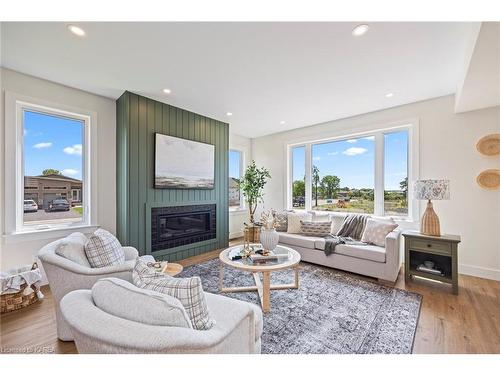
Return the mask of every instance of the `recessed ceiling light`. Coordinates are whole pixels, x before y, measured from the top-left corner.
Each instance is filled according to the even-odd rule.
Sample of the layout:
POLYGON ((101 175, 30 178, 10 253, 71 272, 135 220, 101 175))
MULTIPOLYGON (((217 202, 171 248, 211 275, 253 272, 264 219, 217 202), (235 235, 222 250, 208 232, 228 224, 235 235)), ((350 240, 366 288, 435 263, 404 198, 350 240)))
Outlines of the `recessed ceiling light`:
POLYGON ((281 125, 285 124, 285 121, 283 120, 281 121, 280 122, 281 125))
POLYGON ((357 25, 352 31, 352 35, 355 36, 361 36, 365 34, 368 31, 369 27, 367 24, 359 24, 361 25, 357 25))
POLYGON ((75 25, 68 25, 68 29, 74 34, 78 36, 85 36, 85 31, 81 28, 75 25))
POLYGON ((171 92, 171 90, 167 88, 165 88, 164 90, 163 88, 163 92, 166 94, 170 94, 171 92))
POLYGON ((226 114, 227 116, 231 116, 234 114, 231 112, 227 112, 226 114))
POLYGON ((385 94, 385 96, 386 98, 390 98, 394 96, 394 95, 392 92, 390 93, 385 94))

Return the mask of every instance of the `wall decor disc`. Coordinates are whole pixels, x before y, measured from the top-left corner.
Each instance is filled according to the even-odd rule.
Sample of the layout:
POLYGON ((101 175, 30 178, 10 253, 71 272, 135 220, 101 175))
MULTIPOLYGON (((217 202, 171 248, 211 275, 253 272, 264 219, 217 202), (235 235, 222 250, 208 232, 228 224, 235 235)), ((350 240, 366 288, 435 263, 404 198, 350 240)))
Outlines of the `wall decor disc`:
POLYGON ((476 180, 479 185, 480 186, 485 189, 490 190, 500 190, 500 169, 489 169, 482 172, 478 175, 476 180))
POLYGON ((476 146, 477 149, 482 155, 491 157, 500 156, 500 134, 491 134, 481 138, 477 143, 476 146))

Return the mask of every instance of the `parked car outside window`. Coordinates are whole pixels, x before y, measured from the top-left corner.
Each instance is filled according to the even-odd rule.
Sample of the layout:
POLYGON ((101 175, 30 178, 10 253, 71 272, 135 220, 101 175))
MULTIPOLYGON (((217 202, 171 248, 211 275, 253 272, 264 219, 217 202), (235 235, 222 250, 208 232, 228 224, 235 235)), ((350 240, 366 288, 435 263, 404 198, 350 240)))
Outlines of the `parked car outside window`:
POLYGON ((65 199, 57 199, 50 201, 46 211, 50 212, 57 211, 68 211, 70 210, 70 206, 69 202, 65 199))
POLYGON ((35 201, 31 199, 27 199, 29 200, 24 200, 24 212, 37 212, 38 210, 38 206, 36 202, 35 204, 35 201))

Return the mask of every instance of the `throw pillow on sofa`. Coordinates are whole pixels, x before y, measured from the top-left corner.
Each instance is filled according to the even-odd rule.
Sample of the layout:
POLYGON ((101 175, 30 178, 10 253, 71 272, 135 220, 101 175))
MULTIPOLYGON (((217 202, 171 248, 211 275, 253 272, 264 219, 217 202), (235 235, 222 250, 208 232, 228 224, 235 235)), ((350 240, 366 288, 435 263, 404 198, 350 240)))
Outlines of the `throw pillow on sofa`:
POLYGON ((317 221, 319 222, 311 221, 301 221, 301 234, 306 235, 304 236, 324 237, 330 234, 331 226, 331 221, 317 221))
POLYGON ((100 268, 115 265, 119 265, 125 263, 125 255, 121 245, 117 238, 109 232, 103 229, 97 229, 90 237, 85 246, 85 253, 92 268, 100 268))
POLYGON ((361 241, 383 247, 385 246, 385 239, 388 234, 398 227, 398 224, 388 221, 382 221, 371 219, 371 218, 367 220, 365 228, 362 236, 361 241))
POLYGON ((294 211, 285 211, 287 210, 280 212, 276 213, 276 220, 277 218, 279 224, 275 228, 277 232, 287 232, 288 224, 288 214, 294 211))
POLYGON ((347 216, 347 214, 337 213, 333 213, 329 215, 332 223, 331 230, 331 234, 333 235, 337 235, 338 231, 342 228, 344 222, 347 216))
POLYGON ((301 224, 301 220, 304 221, 312 221, 312 216, 310 213, 304 212, 292 212, 288 213, 288 222, 287 233, 296 234, 300 234, 302 233, 301 224))
POLYGON ((56 254, 74 262, 85 267, 91 268, 91 266, 87 258, 85 251, 85 246, 88 240, 88 238, 83 234, 79 232, 75 232, 62 239, 59 244, 55 251, 56 254))
POLYGON ((200 277, 182 278, 175 278, 165 274, 157 272, 150 268, 142 260, 138 259, 134 268, 132 275, 134 284, 141 288, 156 291, 174 297, 180 301, 189 317, 193 328, 199 330, 207 330, 213 327, 215 322, 210 316, 201 281, 200 277))

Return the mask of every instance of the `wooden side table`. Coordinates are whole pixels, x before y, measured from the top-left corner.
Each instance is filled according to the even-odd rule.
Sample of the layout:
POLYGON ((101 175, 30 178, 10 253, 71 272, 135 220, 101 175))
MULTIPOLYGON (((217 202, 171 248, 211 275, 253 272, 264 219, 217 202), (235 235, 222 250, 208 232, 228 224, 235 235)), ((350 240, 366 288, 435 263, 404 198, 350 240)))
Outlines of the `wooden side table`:
POLYGON ((183 267, 181 264, 169 262, 168 261, 165 265, 165 262, 162 262, 162 268, 161 272, 162 272, 171 276, 175 276, 182 272, 183 271, 183 267))
POLYGON ((452 285, 453 294, 458 294, 458 245, 461 241, 460 236, 454 235, 428 236, 415 231, 404 231, 403 233, 405 244, 405 282, 410 282, 412 277, 415 276, 444 282, 452 285), (435 264, 435 268, 442 270, 442 274, 433 274, 418 270, 417 267, 427 261, 431 261, 435 264))

